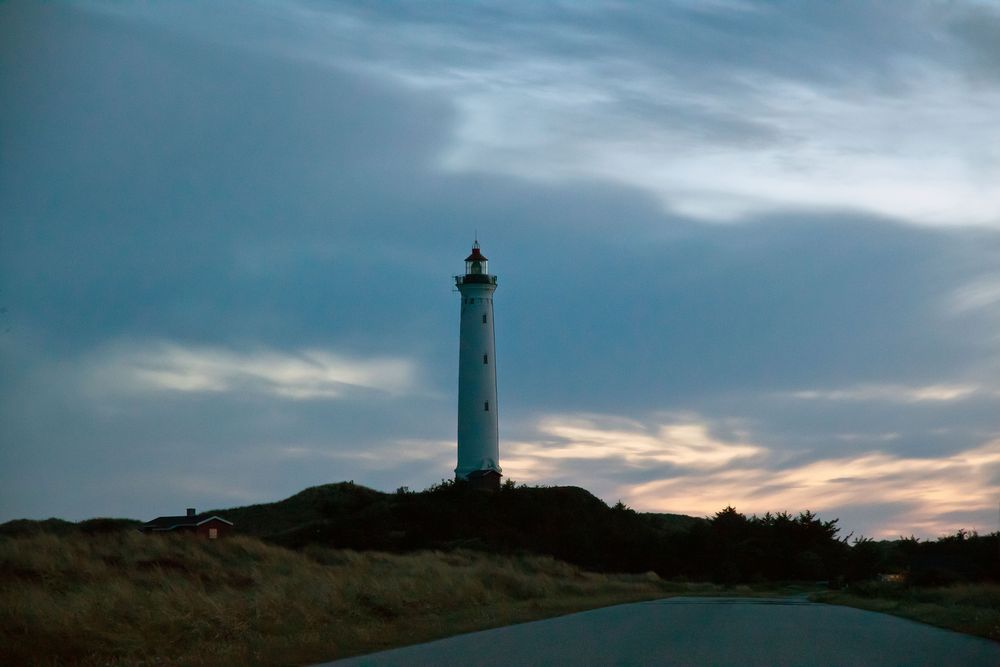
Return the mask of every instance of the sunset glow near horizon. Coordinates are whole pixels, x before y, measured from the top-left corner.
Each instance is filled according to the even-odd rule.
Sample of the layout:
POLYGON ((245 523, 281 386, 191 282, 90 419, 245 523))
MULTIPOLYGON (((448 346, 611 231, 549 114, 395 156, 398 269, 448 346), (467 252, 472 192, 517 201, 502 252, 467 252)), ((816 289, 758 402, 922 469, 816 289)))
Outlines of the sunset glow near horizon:
POLYGON ((648 6, 612 3, 423 3, 407 6, 312 2, 126 3, 82 1, 0 4, 0 519, 156 515, 277 500, 312 485, 347 480, 380 489, 424 488, 454 474, 459 306, 452 284, 476 233, 499 281, 495 302, 501 467, 517 483, 575 485, 641 510, 708 516, 730 504, 745 513, 814 511, 853 535, 934 537, 960 529, 997 530, 1000 474, 1000 3, 990 1, 893 3, 671 2, 648 6))

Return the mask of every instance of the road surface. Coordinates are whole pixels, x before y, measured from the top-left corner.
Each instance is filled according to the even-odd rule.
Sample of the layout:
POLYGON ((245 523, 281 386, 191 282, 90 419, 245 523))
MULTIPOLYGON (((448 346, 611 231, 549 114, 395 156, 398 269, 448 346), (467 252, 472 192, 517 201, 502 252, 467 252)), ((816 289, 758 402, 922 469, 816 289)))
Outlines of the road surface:
POLYGON ((418 665, 434 666, 497 665, 714 665, 889 666, 926 666, 1000 667, 1000 644, 887 615, 845 607, 811 603, 801 598, 716 598, 676 597, 662 600, 609 607, 551 619, 493 629, 331 663, 319 667, 418 665))

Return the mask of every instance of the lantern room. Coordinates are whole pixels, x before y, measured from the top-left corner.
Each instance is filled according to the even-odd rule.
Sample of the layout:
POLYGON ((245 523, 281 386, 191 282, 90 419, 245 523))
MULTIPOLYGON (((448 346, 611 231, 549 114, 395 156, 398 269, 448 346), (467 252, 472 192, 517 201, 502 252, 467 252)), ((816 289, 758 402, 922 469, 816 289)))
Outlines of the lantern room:
POLYGON ((465 259, 466 267, 466 275, 488 275, 488 261, 486 257, 482 255, 478 242, 474 243, 471 254, 465 259))

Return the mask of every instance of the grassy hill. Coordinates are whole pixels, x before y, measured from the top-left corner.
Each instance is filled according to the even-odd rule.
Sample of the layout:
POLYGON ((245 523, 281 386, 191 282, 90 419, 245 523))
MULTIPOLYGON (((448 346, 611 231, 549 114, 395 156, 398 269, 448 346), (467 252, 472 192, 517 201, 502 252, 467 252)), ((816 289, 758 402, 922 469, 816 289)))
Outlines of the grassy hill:
POLYGON ((234 522, 238 532, 264 538, 273 538, 328 519, 332 515, 343 515, 362 510, 366 507, 386 502, 389 494, 348 482, 341 482, 306 488, 293 496, 277 502, 257 504, 234 508, 210 510, 209 514, 217 514, 234 522))
MULTIPOLYGON (((451 551, 465 549, 511 554, 531 553, 551 556, 594 571, 678 573, 678 552, 694 528, 709 526, 705 519, 670 514, 636 513, 620 503, 611 507, 581 487, 531 487, 506 483, 498 493, 485 493, 447 481, 420 492, 401 490, 388 494, 347 481, 308 488, 282 501, 209 511, 233 522, 238 533, 297 550, 314 545, 332 548, 401 553, 425 550, 451 551)), ((63 534, 109 532, 136 528, 138 521, 123 519, 93 519, 75 524, 57 519, 41 521, 17 520, 0 525, 0 535, 20 536, 38 533, 63 534)))
POLYGON ((135 529, 142 523, 138 520, 118 518, 96 518, 84 520, 76 523, 56 518, 51 518, 43 520, 31 520, 21 519, 9 521, 0 525, 0 537, 19 537, 40 534, 68 535, 81 533, 90 534, 109 533, 135 529))
POLYGON ((649 557, 667 540, 707 521, 680 515, 637 513, 619 504, 613 508, 580 487, 530 487, 507 484, 497 494, 481 493, 461 484, 443 483, 422 492, 383 493, 351 483, 338 483, 309 488, 280 502, 212 511, 234 522, 239 531, 279 545, 300 549, 311 544, 340 548, 402 552, 430 549, 447 550, 463 548, 505 553, 530 552, 548 555, 594 570, 641 572, 656 568, 649 557))
POLYGON ((477 552, 362 553, 311 546, 300 552, 270 545, 247 535, 212 541, 177 535, 149 535, 131 531, 87 534, 80 531, 52 533, 43 530, 0 539, 0 665, 89 665, 107 667, 146 665, 234 666, 308 664, 450 635, 612 604, 666 596, 673 591, 695 592, 717 590, 709 585, 667 583, 652 575, 592 574, 545 556, 507 557, 477 552))
MULTIPOLYGON (((348 482, 311 487, 281 501, 212 511, 234 522, 237 532, 299 551, 315 545, 327 548, 404 553, 425 550, 451 551, 464 549, 511 555, 530 553, 550 556, 596 572, 655 572, 661 577, 729 583, 760 581, 830 581, 838 585, 867 580, 881 573, 903 573, 911 584, 931 585, 1000 580, 1000 565, 996 559, 1000 534, 982 535, 962 531, 935 541, 903 540, 880 542, 856 539, 853 545, 838 536, 837 520, 823 520, 809 511, 746 516, 729 507, 706 519, 672 514, 638 513, 619 503, 611 507, 580 487, 529 487, 506 482, 498 493, 484 493, 447 481, 420 492, 385 493, 348 482)), ((93 519, 75 524, 57 519, 42 521, 12 521, 0 526, 0 535, 102 533, 133 529, 138 523, 128 519, 93 519)))
POLYGON ((479 493, 461 484, 443 483, 421 492, 382 493, 349 482, 312 487, 282 501, 213 511, 233 521, 240 535, 216 542, 177 535, 142 535, 130 519, 10 521, 0 529, 0 664, 188 664, 192 665, 277 664, 315 661, 581 609, 679 592, 745 594, 783 586, 766 582, 831 580, 847 587, 824 595, 823 600, 881 610, 1000 640, 1000 591, 996 557, 1000 536, 960 532, 929 543, 913 539, 878 543, 837 539, 837 520, 823 521, 811 513, 746 516, 729 507, 706 519, 666 514, 638 513, 619 503, 611 507, 582 488, 505 486, 496 494, 479 493), (905 572, 906 584, 871 584, 876 573, 905 572))

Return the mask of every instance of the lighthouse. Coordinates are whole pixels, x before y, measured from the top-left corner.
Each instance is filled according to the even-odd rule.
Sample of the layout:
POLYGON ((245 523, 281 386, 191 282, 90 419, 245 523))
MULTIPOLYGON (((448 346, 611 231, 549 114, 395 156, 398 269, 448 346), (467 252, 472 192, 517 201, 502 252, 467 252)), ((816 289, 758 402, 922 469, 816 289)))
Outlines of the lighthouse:
POLYGON ((458 445, 458 458, 455 472, 456 480, 465 480, 477 488, 491 490, 498 489, 501 475, 498 444, 498 416, 495 347, 493 315, 493 295, 497 287, 497 277, 489 273, 487 260, 476 241, 469 256, 465 260, 465 274, 454 277, 462 299, 461 310, 457 441, 458 445))

